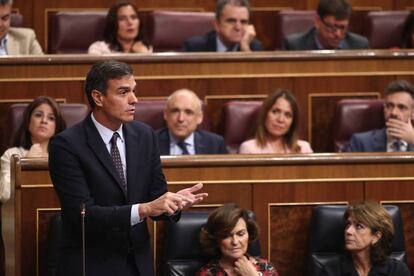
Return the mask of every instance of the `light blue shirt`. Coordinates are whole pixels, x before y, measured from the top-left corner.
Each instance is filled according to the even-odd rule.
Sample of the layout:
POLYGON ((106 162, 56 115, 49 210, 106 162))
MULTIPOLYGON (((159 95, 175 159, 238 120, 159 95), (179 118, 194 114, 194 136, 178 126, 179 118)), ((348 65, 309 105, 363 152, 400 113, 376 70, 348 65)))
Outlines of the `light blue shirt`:
MULTIPOLYGON (((91 118, 101 137, 107 149, 109 154, 111 153, 111 141, 114 131, 106 127, 101 124, 94 118, 93 113, 91 113, 91 118)), ((122 129, 123 125, 121 124, 120 128, 116 131, 119 135, 120 139, 117 139, 117 146, 120 154, 122 165, 123 170, 125 177, 126 182, 127 178, 126 155, 125 142, 123 135, 122 129)), ((131 210, 131 226, 135 225, 140 222, 143 222, 139 216, 139 204, 133 204, 131 210)))
MULTIPOLYGON (((169 131, 170 143, 170 155, 182 155, 183 153, 181 149, 177 144, 180 141, 178 141, 172 136, 170 132, 169 131)), ((194 155, 195 153, 195 147, 194 136, 194 132, 193 132, 183 141, 187 148, 187 150, 190 155, 194 155)))
MULTIPOLYGON (((216 51, 219 52, 227 52, 228 50, 228 49, 226 45, 222 42, 218 35, 216 37, 216 43, 217 47, 216 51)), ((238 44, 235 44, 231 50, 228 51, 234 52, 232 51, 238 51, 238 44)))
POLYGON ((7 44, 8 34, 6 34, 0 41, 0 56, 6 56, 7 54, 7 44))

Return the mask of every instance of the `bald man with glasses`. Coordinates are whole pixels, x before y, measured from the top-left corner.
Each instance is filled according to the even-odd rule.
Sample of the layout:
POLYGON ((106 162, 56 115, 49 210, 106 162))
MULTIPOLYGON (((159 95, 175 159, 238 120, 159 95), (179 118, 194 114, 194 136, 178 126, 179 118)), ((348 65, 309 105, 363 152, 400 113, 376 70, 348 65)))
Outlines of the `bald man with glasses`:
POLYGON ((317 14, 314 21, 314 26, 307 31, 290 35, 283 41, 282 48, 284 50, 319 50, 358 49, 365 49, 369 48, 368 40, 364 37, 348 31, 349 21, 352 11, 350 4, 345 0, 320 0, 317 9, 317 14))

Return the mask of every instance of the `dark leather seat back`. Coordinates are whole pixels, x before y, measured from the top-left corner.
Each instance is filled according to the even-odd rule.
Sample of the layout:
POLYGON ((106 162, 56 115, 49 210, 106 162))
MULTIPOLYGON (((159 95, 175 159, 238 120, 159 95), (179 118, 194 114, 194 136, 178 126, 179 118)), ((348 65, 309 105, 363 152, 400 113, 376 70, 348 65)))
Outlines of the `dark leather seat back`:
POLYGON ((379 99, 345 99, 337 102, 334 117, 332 129, 333 131, 332 135, 333 139, 334 149, 337 152, 342 152, 346 150, 346 146, 353 133, 361 132, 384 127, 385 123, 384 121, 383 104, 383 100, 379 99))
POLYGON ((258 114, 263 101, 230 101, 224 105, 221 122, 222 126, 221 127, 223 136, 226 144, 230 153, 236 153, 241 143, 253 137, 256 127, 258 114))
POLYGON ((283 41, 287 36, 294 33, 301 32, 305 31, 314 25, 314 22, 316 14, 314 10, 284 10, 279 12, 276 16, 276 30, 275 34, 276 38, 275 41, 276 49, 280 49, 283 41))
POLYGON ((50 16, 49 24, 49 28, 48 52, 52 54, 79 53, 87 53, 89 47, 94 41, 103 40, 103 34, 107 12, 59 12, 50 16))
POLYGON ((381 49, 385 49, 395 47, 400 47, 403 27, 404 23, 410 12, 405 10, 403 11, 376 11, 368 12, 366 16, 366 21, 365 25, 366 31, 365 35, 368 39, 371 48, 381 49))
POLYGON ((11 18, 10 25, 13 27, 23 27, 23 16, 19 13, 11 13, 11 18))
POLYGON ((148 28, 148 32, 154 51, 158 52, 171 51, 181 51, 185 40, 193 36, 202 35, 213 29, 214 13, 210 12, 187 12, 165 11, 154 11, 150 17, 148 28))
MULTIPOLYGON (((209 256, 204 253, 200 246, 199 238, 201 227, 206 224, 209 213, 207 212, 183 212, 180 219, 177 223, 168 224, 166 233, 165 274, 163 275, 172 276, 178 276, 195 275, 198 270, 209 261, 209 256)), ((259 241, 256 241, 249 245, 248 251, 251 256, 260 256, 261 253, 259 241)), ((253 212, 249 213, 254 216, 253 212)))
MULTIPOLYGON (((84 119, 89 112, 88 108, 85 104, 75 103, 66 103, 62 104, 59 104, 64 119, 67 127, 70 127, 84 119)), ((24 111, 28 105, 27 103, 17 103, 19 104, 14 104, 9 107, 8 118, 7 144, 10 146, 15 135, 23 120, 23 115, 24 111)))
MULTIPOLYGON (((309 273, 306 275, 318 275, 321 270, 326 263, 333 260, 338 259, 344 254, 344 230, 345 224, 343 218, 344 213, 347 207, 346 205, 321 205, 314 208, 310 225, 308 267, 309 273)), ((395 232, 392 248, 392 252, 391 257, 402 261, 406 260, 405 240, 404 237, 403 224, 398 206, 390 205, 385 205, 385 207, 392 218, 394 226, 395 232)))

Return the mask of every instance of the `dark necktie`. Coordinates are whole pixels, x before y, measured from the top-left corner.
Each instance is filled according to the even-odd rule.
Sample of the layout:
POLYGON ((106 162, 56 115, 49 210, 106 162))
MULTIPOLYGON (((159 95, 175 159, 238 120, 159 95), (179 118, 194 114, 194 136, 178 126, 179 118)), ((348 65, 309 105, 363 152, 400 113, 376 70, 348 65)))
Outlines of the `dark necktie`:
POLYGON ((402 144, 401 140, 395 140, 393 143, 393 147, 395 152, 400 152, 402 151, 401 146, 402 148, 402 144))
POLYGON ((115 132, 112 137, 111 140, 111 157, 119 176, 121 180, 121 182, 124 188, 125 192, 127 191, 127 187, 121 159, 119 151, 117 145, 117 140, 119 136, 120 135, 116 132, 115 132))
POLYGON ((181 141, 177 143, 178 147, 181 149, 182 153, 182 155, 189 155, 189 154, 188 150, 184 141, 181 141))

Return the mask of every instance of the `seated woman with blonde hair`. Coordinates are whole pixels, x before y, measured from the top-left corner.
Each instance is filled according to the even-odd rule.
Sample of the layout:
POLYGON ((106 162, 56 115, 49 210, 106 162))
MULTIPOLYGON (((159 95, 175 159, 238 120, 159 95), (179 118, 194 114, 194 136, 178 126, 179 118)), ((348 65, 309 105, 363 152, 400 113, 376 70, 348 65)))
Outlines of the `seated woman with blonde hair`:
POLYGON ((249 244, 258 239, 258 227, 255 221, 249 215, 247 210, 241 208, 235 204, 229 203, 213 211, 209 216, 207 223, 202 229, 200 236, 200 243, 202 247, 212 258, 210 262, 199 270, 197 275, 202 276, 220 276, 224 275, 233 276, 256 276, 260 275, 267 276, 279 276, 275 268, 270 262, 263 258, 250 256, 247 252, 249 244))
POLYGON ((142 26, 138 16, 138 11, 135 5, 128 1, 119 1, 112 5, 107 14, 104 32, 104 41, 96 41, 89 46, 88 53, 98 55, 116 53, 149 53, 153 50, 144 41, 143 37, 142 26))
POLYGON ((400 261, 390 258, 394 233, 394 228, 392 219, 385 208, 376 202, 368 201, 350 205, 345 212, 344 217, 345 224, 344 235, 346 255, 340 258, 325 264, 322 271, 319 275, 324 276, 356 275, 363 276, 375 275, 394 276, 409 276, 410 273, 406 264, 400 261))
POLYGON ((40 96, 30 103, 26 108, 23 114, 22 122, 15 136, 12 148, 7 149, 1 157, 0 178, 0 202, 5 203, 10 197, 11 167, 11 157, 15 154, 24 157, 48 157, 48 145, 49 141, 52 137, 66 128, 66 125, 61 114, 59 106, 52 98, 45 96, 40 96))
POLYGON ((264 101, 260 110, 258 118, 258 123, 254 139, 248 140, 242 143, 239 149, 239 153, 244 154, 286 153, 311 153, 313 152, 308 142, 298 139, 298 135, 297 131, 299 114, 298 107, 296 100, 292 93, 288 90, 280 89, 268 96, 264 101))

